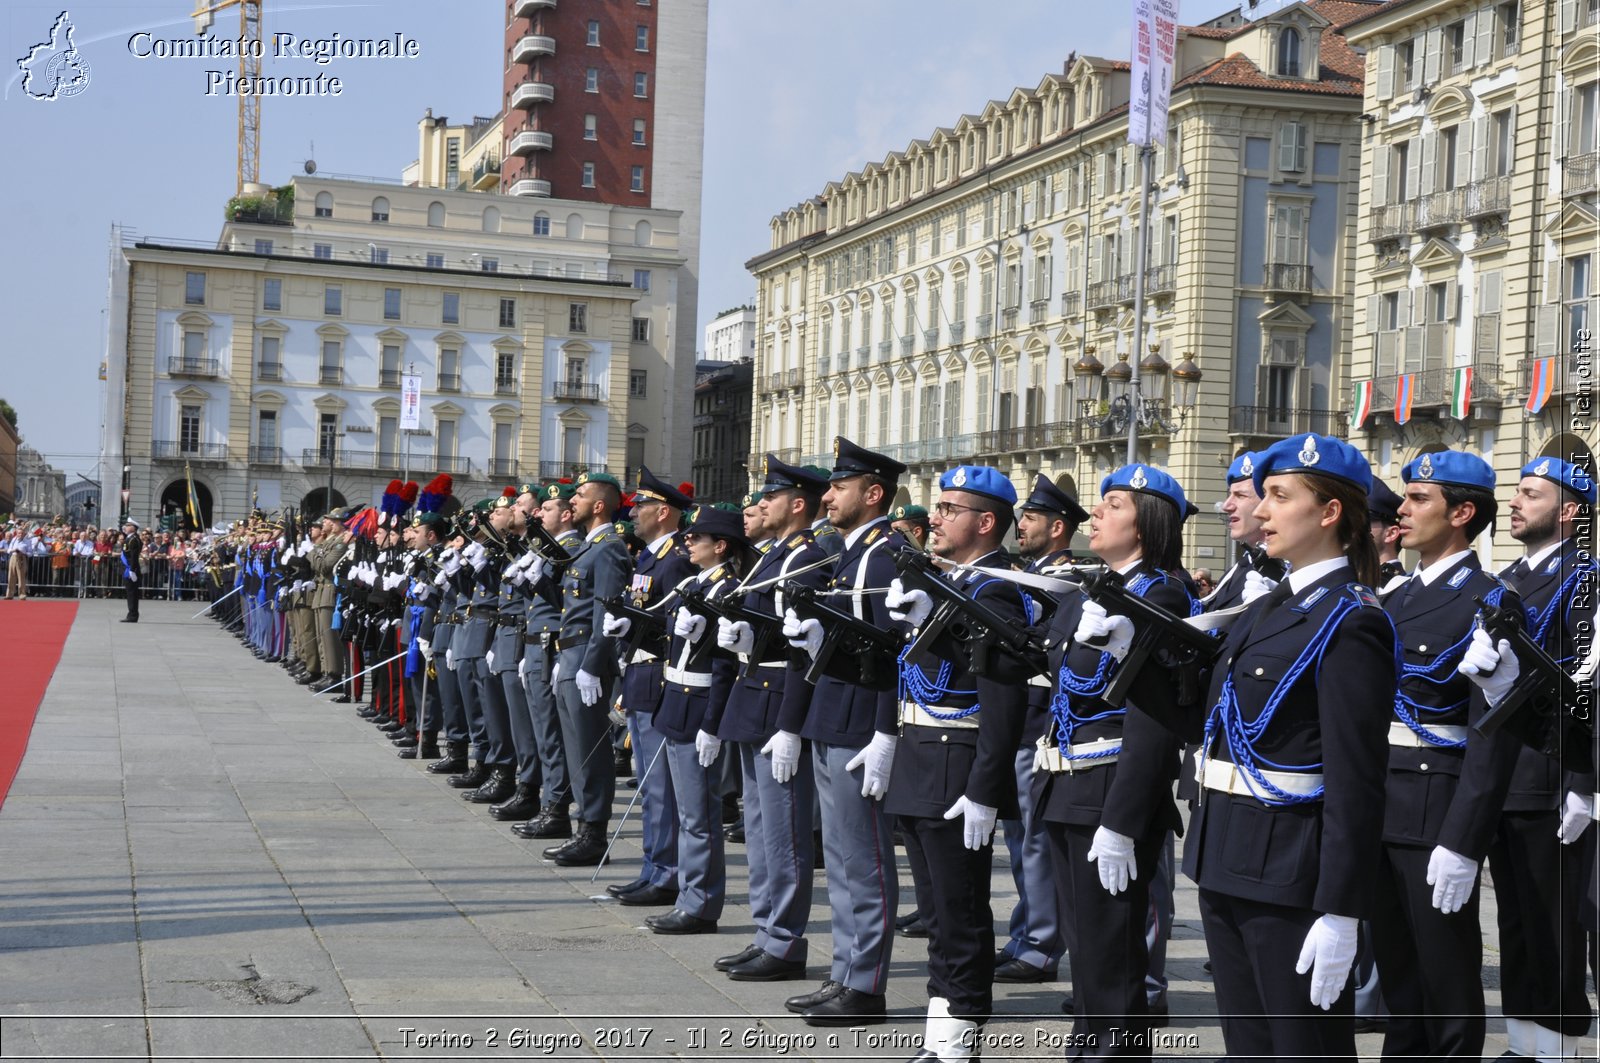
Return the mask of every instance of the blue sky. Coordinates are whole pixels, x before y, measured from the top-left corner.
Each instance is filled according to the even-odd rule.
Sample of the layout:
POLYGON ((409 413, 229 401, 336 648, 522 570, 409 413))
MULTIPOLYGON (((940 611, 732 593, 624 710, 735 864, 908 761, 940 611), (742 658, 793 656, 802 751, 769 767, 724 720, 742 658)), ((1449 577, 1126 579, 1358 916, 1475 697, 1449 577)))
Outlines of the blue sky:
MULTIPOLYGON (((136 59, 128 49, 128 37, 142 30, 167 39, 192 36, 191 0, 79 0, 68 7, 91 80, 80 95, 47 103, 26 98, 15 61, 47 36, 63 4, 8 0, 0 9, 4 57, 0 137, 9 164, 0 171, 9 252, 0 271, 0 391, 17 409, 24 439, 70 473, 94 473, 99 433, 100 381, 110 226, 120 224, 148 237, 214 239, 234 183, 237 99, 206 95, 206 69, 236 67, 234 60, 136 59)), ((1126 58, 1130 0, 1098 5, 1075 0, 1008 0, 992 7, 942 0, 710 0, 700 318, 753 298, 753 284, 742 263, 767 247, 771 215, 819 191, 826 182, 891 151, 1054 71, 1070 51, 1126 58)), ((498 0, 320 3, 266 0, 265 32, 374 37, 403 33, 419 41, 421 55, 411 60, 264 61, 266 75, 338 74, 344 84, 342 96, 262 101, 261 179, 281 184, 314 153, 321 172, 394 177, 417 155, 416 123, 426 108, 455 119, 492 112, 500 90, 504 7, 498 0)), ((224 12, 212 33, 236 34, 237 14, 224 12)), ((1183 11, 1187 22, 1230 7, 1219 0, 1211 7, 1183 11)))

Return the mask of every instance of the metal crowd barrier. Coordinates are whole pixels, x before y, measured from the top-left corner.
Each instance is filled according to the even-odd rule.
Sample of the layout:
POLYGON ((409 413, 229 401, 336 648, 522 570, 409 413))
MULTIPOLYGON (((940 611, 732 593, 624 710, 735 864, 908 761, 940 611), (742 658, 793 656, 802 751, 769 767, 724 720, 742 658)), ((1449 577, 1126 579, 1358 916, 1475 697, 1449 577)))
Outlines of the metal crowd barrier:
MULTIPOLYGON (((87 556, 66 556, 64 565, 53 555, 28 556, 24 560, 26 592, 29 597, 52 598, 123 598, 123 567, 120 552, 87 556)), ((217 590, 210 575, 202 568, 195 568, 188 557, 176 561, 165 556, 143 556, 140 563, 141 598, 145 600, 206 601, 215 598, 217 590)), ((0 555, 0 573, 4 573, 9 587, 9 555, 0 555)))

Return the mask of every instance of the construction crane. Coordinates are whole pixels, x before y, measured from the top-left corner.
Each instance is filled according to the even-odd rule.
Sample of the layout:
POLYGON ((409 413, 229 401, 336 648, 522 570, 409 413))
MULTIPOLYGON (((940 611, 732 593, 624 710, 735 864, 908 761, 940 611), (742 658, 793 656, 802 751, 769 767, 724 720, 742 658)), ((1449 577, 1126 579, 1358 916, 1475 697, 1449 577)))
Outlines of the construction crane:
MULTIPOLYGON (((193 13, 197 35, 204 36, 212 25, 216 13, 228 8, 237 7, 240 13, 240 31, 238 36, 239 82, 252 88, 259 83, 263 51, 262 36, 262 0, 219 0, 209 3, 204 0, 198 0, 199 5, 193 13)), ((237 182, 236 194, 243 194, 247 185, 259 183, 260 102, 258 96, 250 91, 240 91, 238 95, 237 182)))

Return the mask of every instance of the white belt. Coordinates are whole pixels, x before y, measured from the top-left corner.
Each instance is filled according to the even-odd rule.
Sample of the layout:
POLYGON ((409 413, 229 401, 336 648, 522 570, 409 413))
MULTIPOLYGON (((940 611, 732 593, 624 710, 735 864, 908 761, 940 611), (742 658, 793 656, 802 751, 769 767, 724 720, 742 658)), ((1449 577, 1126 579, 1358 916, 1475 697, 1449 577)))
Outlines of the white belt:
POLYGON ((659 660, 656 654, 650 652, 642 649, 636 649, 629 660, 629 664, 635 664, 649 662, 654 662, 659 660))
MULTIPOLYGON (((1439 743, 1430 742, 1412 730, 1410 726, 1400 721, 1392 721, 1389 726, 1388 737, 1388 744, 1392 746, 1411 748, 1440 748, 1439 743)), ((1467 738, 1467 727, 1458 725, 1424 726, 1427 732, 1444 742, 1453 743, 1464 742, 1467 738)))
MULTIPOLYGON (((1205 758, 1199 763, 1204 766, 1198 769, 1199 780, 1205 789, 1269 800, 1275 795, 1263 792, 1254 777, 1242 771, 1233 763, 1205 758)), ((1305 773, 1262 770, 1258 773, 1265 781, 1283 793, 1298 796, 1309 796, 1322 786, 1324 776, 1320 773, 1305 773)))
POLYGON ((1038 687, 1048 689, 1053 689, 1054 685, 1049 676, 1036 674, 1029 678, 1027 685, 1031 687, 1038 687))
MULTIPOLYGON (((900 723, 939 728, 976 729, 979 727, 978 712, 958 719, 941 719, 930 714, 923 706, 908 701, 901 704, 900 723)), ((934 706, 937 711, 954 713, 964 711, 962 708, 934 706)))
POLYGON ((677 685, 696 688, 710 688, 712 681, 712 674, 708 672, 692 672, 683 670, 668 664, 664 669, 664 676, 667 683, 677 685))
POLYGON ((748 654, 740 653, 738 658, 742 664, 752 667, 777 668, 782 668, 787 667, 787 662, 783 660, 773 661, 751 662, 748 654))
POLYGON ((1111 738, 1070 745, 1065 753, 1045 736, 1038 740, 1039 753, 1035 761, 1035 768, 1054 773, 1076 773, 1114 763, 1119 759, 1122 738, 1111 738), (1108 750, 1119 750, 1107 754, 1108 750))

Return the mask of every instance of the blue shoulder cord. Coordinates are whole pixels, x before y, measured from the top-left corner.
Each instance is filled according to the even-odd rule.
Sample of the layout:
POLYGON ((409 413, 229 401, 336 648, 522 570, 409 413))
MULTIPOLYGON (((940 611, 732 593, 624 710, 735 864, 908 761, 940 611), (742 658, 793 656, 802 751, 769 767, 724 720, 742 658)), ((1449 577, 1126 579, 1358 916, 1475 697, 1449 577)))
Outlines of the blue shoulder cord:
MULTIPOLYGON (((1059 751, 1064 760, 1083 761, 1109 758, 1120 754, 1121 745, 1092 753, 1075 755, 1069 752, 1074 732, 1082 726, 1126 713, 1126 706, 1117 706, 1089 716, 1078 715, 1073 706, 1074 698, 1094 699, 1106 690, 1117 662, 1111 654, 1102 650, 1093 675, 1081 676, 1069 666, 1070 644, 1059 668, 1057 688, 1051 699, 1051 711, 1056 723, 1056 738, 1059 751)), ((1165 573, 1141 574, 1127 584, 1127 592, 1143 597, 1151 587, 1168 582, 1165 573)), ((1189 615, 1197 615, 1198 603, 1189 595, 1189 615)))
MULTIPOLYGON (((1442 686, 1457 678, 1456 669, 1473 635, 1470 628, 1458 641, 1441 651, 1430 664, 1401 664, 1395 700, 1395 715, 1416 735, 1431 746, 1454 749, 1466 747, 1466 738, 1455 740, 1444 738, 1431 731, 1419 718, 1419 714, 1440 714, 1456 711, 1466 704, 1468 698, 1463 698, 1447 705, 1438 707, 1420 704, 1404 691, 1404 681, 1410 677, 1434 686, 1442 686)), ((1498 584, 1483 596, 1487 604, 1493 607, 1498 607, 1506 588, 1498 584)))
MULTIPOLYGON (((1542 611, 1527 609, 1528 624, 1531 628, 1530 637, 1536 642, 1543 646, 1550 627, 1562 603, 1572 596, 1578 585, 1587 575, 1592 578, 1596 568, 1594 564, 1584 565, 1580 564, 1562 583, 1542 611)), ((1560 659, 1555 663, 1566 665, 1574 658, 1568 657, 1560 659)))
MULTIPOLYGON (((960 720, 976 714, 982 707, 977 703, 964 709, 947 712, 930 709, 929 705, 945 701, 952 697, 976 696, 977 690, 953 690, 948 685, 953 666, 951 661, 941 660, 937 674, 930 679, 921 667, 907 662, 906 656, 910 648, 909 642, 900 652, 898 659, 900 678, 900 699, 914 703, 932 719, 947 721, 960 720)), ((1034 603, 1024 592, 1022 598, 1026 619, 1029 624, 1033 623, 1034 603)), ((1000 580, 997 576, 980 584, 967 593, 975 598, 984 587, 1000 580)))
MULTIPOLYGON (((1314 664, 1319 672, 1322 658, 1333 633, 1344 616, 1362 605, 1359 593, 1347 587, 1343 596, 1279 681, 1259 716, 1252 722, 1242 720, 1234 687, 1232 670, 1225 678, 1219 699, 1208 717, 1202 747, 1203 752, 1210 749, 1218 725, 1224 731, 1233 764, 1249 776, 1257 788, 1254 796, 1268 806, 1288 806, 1321 801, 1325 788, 1320 785, 1310 794, 1295 794, 1282 791, 1263 776, 1263 765, 1270 770, 1310 773, 1321 769, 1323 764, 1282 765, 1255 752, 1255 743, 1270 724, 1282 700, 1306 670, 1314 664)), ((1397 638, 1393 649, 1397 667, 1403 662, 1397 638)))

